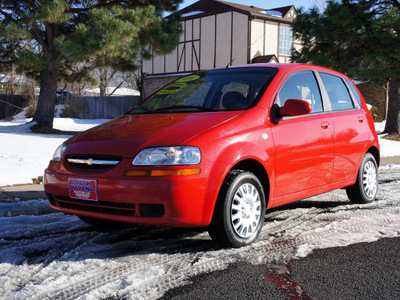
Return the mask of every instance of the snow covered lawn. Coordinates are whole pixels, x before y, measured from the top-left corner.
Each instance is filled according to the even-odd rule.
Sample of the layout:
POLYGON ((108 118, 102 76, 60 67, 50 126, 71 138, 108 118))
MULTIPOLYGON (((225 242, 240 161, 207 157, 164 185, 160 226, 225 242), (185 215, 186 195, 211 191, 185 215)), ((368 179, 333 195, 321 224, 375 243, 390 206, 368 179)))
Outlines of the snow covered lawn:
MULTIPOLYGON (((66 135, 33 134, 29 128, 33 125, 30 119, 18 119, 11 122, 0 121, 0 186, 17 184, 32 183, 32 178, 36 178, 43 175, 44 171, 53 155, 56 148, 67 139, 72 136, 66 135)), ((82 131, 102 123, 109 120, 102 119, 94 120, 87 120, 64 118, 54 118, 54 128, 67 131, 82 131)))
MULTIPOLYGON (((11 122, 0 121, 0 186, 17 184, 32 183, 32 178, 36 178, 43 175, 44 171, 56 148, 71 136, 37 134, 31 133, 29 128, 33 125, 30 119, 18 118, 11 122)), ((82 131, 109 120, 104 119, 92 120, 86 120, 66 118, 54 118, 54 128, 66 131, 82 131)), ((381 152, 381 156, 400 156, 400 142, 392 141, 380 138, 381 152)), ((377 131, 382 131, 384 127, 384 123, 377 123, 376 126, 377 131)))

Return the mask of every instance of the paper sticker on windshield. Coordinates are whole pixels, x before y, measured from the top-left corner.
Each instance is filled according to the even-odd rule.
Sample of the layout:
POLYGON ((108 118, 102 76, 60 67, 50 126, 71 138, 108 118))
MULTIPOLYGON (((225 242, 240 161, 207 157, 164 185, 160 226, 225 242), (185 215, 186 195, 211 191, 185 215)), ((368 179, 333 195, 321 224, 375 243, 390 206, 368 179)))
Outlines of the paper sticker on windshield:
POLYGON ((182 83, 176 82, 167 86, 158 92, 157 94, 162 95, 166 95, 178 92, 179 90, 187 85, 186 83, 182 83))
POLYGON ((201 77, 198 75, 189 75, 191 76, 186 76, 182 78, 181 78, 175 82, 187 82, 196 80, 201 77))

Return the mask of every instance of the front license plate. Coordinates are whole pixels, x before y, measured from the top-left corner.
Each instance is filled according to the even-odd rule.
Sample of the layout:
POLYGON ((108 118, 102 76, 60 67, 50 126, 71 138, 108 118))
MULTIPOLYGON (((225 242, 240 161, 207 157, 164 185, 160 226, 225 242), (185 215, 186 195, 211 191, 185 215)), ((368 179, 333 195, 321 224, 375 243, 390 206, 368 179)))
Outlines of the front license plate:
POLYGON ((84 200, 94 201, 98 201, 97 188, 97 180, 83 179, 73 178, 69 178, 68 181, 68 186, 69 194, 70 198, 84 200))

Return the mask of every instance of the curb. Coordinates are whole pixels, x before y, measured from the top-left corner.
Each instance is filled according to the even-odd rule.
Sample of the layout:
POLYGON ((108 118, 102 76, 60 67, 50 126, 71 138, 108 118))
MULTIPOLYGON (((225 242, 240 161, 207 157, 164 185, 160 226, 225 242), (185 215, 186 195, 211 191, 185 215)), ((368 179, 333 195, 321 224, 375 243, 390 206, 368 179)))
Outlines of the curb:
POLYGON ((0 202, 16 201, 23 201, 41 198, 42 199, 47 199, 46 193, 44 191, 44 186, 41 184, 23 184, 19 185, 15 185, 11 186, 0 187, 0 202))

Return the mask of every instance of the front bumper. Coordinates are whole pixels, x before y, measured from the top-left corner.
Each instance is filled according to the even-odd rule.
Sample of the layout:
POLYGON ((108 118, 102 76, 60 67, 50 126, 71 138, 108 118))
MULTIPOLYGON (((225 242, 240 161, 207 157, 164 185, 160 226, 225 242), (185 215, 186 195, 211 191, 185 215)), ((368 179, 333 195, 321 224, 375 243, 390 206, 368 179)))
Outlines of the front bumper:
MULTIPOLYGON (((130 165, 131 159, 123 159, 120 164, 111 170, 98 172, 78 170, 70 167, 63 161, 59 163, 50 162, 50 166, 46 169, 44 180, 46 193, 50 202, 51 208, 64 213, 138 224, 151 224, 181 227, 200 227, 209 225, 211 219, 216 197, 208 192, 208 179, 204 170, 208 167, 201 164, 201 173, 196 175, 180 176, 140 176, 130 177, 124 175, 126 170, 144 170, 140 168, 135 168, 130 165), (70 198, 68 188, 68 178, 91 179, 97 180, 97 189, 98 201, 79 200, 70 198)), ((173 167, 177 169, 185 167, 173 167)))

